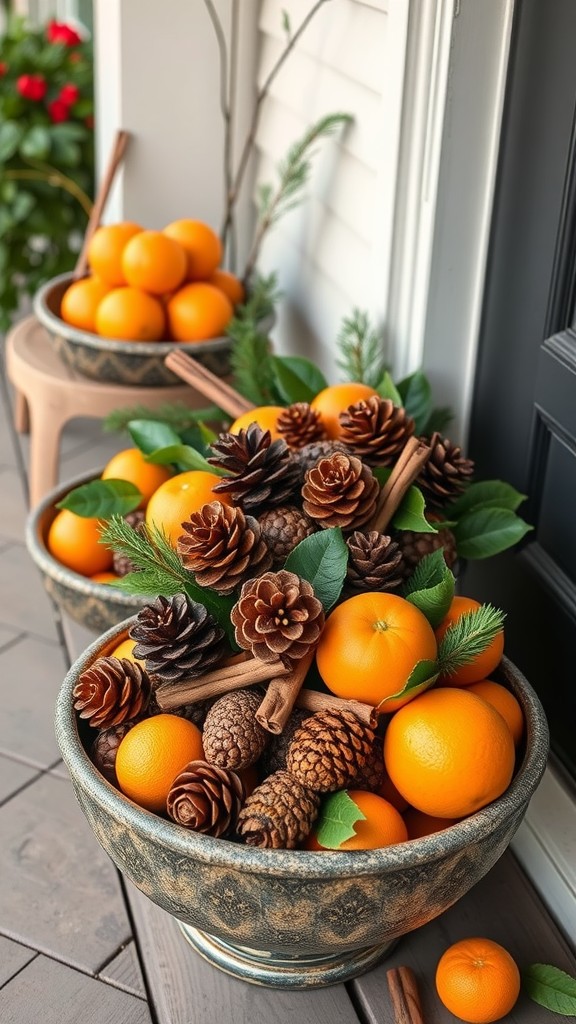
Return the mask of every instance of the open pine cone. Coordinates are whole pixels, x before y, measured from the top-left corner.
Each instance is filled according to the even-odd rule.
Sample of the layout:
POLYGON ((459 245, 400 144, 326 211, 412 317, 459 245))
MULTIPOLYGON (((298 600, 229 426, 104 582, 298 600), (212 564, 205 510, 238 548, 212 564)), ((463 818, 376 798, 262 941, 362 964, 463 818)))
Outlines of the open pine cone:
POLYGON ((98 658, 91 666, 82 673, 73 690, 74 707, 82 719, 87 719, 93 728, 106 729, 137 718, 145 712, 150 698, 151 686, 150 678, 140 665, 128 659, 120 659, 111 656, 98 658))
POLYGON ((138 611, 135 624, 129 630, 129 637, 135 641, 134 657, 145 661, 147 671, 167 682, 173 682, 185 676, 190 677, 201 675, 221 658, 227 649, 224 633, 203 605, 189 599, 184 593, 168 598, 161 596, 138 611))
POLYGON ((286 503, 296 488, 299 477, 298 467, 292 460, 290 451, 285 441, 280 439, 272 441, 270 431, 264 431, 254 422, 245 430, 241 429, 238 434, 222 433, 212 445, 213 456, 209 457, 208 462, 224 470, 226 474, 213 488, 214 494, 228 494, 235 505, 240 504, 245 511, 254 510, 262 511, 266 507, 286 503))
POLYGON ((369 467, 363 464, 359 458, 337 452, 331 456, 321 460, 307 472, 302 490, 304 511, 323 528, 339 527, 345 530, 358 528, 368 522, 374 514, 380 489, 379 484, 369 467))
POLYGON ((313 588, 309 582, 286 570, 281 570, 276 573, 268 572, 244 584, 238 601, 231 611, 231 620, 235 627, 236 642, 245 650, 250 650, 254 656, 264 661, 271 661, 279 657, 287 663, 301 658, 315 646, 321 634, 325 618, 322 603, 315 597, 313 588))
POLYGON ((391 399, 385 399, 374 395, 351 406, 340 415, 341 439, 353 452, 369 465, 380 466, 388 466, 392 465, 414 431, 414 420, 407 415, 403 407, 395 406, 391 399))
POLYGON ((248 578, 267 570, 272 565, 272 556, 263 537, 259 522, 251 516, 246 516, 240 507, 231 507, 215 501, 204 505, 182 524, 183 532, 177 543, 178 553, 185 567, 194 573, 196 581, 200 586, 211 588, 221 595, 229 594, 248 578))
POLYGON ((424 438, 431 448, 431 455, 416 481, 417 486, 421 488, 427 501, 438 507, 444 506, 457 498, 471 481, 474 473, 474 462, 463 455, 460 447, 455 445, 448 438, 444 438, 437 432, 429 440, 424 438))

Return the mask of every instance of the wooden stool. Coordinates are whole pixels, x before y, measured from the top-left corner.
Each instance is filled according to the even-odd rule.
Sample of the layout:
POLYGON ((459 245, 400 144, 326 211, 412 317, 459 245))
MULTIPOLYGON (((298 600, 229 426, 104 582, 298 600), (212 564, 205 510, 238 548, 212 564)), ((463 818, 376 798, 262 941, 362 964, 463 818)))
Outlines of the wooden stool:
POLYGON ((54 350, 47 333, 34 316, 22 320, 6 337, 6 364, 7 374, 16 391, 14 418, 16 431, 23 433, 30 429, 29 497, 32 508, 57 483, 62 429, 70 419, 81 416, 102 418, 116 409, 141 404, 153 410, 168 402, 181 402, 192 408, 201 408, 207 401, 188 385, 145 387, 99 382, 83 377, 66 366, 54 350))

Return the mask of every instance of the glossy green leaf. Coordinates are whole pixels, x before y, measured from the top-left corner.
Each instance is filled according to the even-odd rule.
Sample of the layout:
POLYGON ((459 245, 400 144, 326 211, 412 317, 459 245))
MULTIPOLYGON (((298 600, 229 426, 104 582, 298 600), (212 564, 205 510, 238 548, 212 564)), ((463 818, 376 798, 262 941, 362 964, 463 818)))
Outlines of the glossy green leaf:
POLYGON ((381 713, 386 713, 389 706, 394 702, 399 699, 410 695, 411 698, 416 696, 433 685, 439 674, 439 667, 437 661, 427 660, 421 660, 416 664, 404 686, 397 692, 385 698, 377 705, 376 710, 381 713))
POLYGON ((126 427, 135 445, 146 455, 172 445, 178 445, 182 442, 179 434, 166 423, 156 420, 131 420, 126 427))
POLYGON ((295 547, 286 560, 285 568, 311 583, 316 596, 322 603, 326 612, 334 605, 340 596, 346 574, 348 558, 348 549, 339 528, 330 528, 313 534, 302 541, 295 547))
POLYGON ((553 1012, 567 1016, 576 1016, 576 979, 562 970, 554 966, 545 964, 532 964, 522 972, 522 990, 535 1002, 553 1012))
POLYGON ((150 452, 147 457, 150 462, 163 465, 176 465, 182 471, 198 470, 217 475, 224 475, 224 471, 209 464, 204 456, 196 449, 188 445, 178 443, 150 452))
POLYGON ((17 151, 23 132, 23 128, 16 121, 6 120, 0 126, 0 162, 4 162, 12 157, 17 151))
POLYGON ((405 410, 415 421, 415 431, 417 435, 421 434, 432 410, 432 397, 430 384, 424 373, 418 370, 398 383, 398 388, 405 410))
POLYGON ((317 841, 324 849, 338 850, 346 840, 355 835, 355 824, 366 817, 346 791, 343 790, 332 794, 323 800, 314 830, 317 841))
POLYGON ((498 479, 474 482, 469 485, 461 496, 446 509, 446 517, 450 519, 458 519, 469 511, 492 507, 515 511, 526 498, 526 496, 507 483, 498 479))
POLYGON ((438 626, 449 610, 455 591, 455 579, 444 559, 443 549, 438 549, 422 559, 409 579, 403 591, 403 596, 424 614, 434 629, 438 626))
POLYGON ((43 125, 34 125, 25 134, 20 144, 20 152, 23 157, 31 159, 41 160, 45 159, 50 151, 51 141, 49 129, 43 125))
POLYGON ((98 479, 82 485, 69 492, 55 507, 68 510, 77 515, 88 518, 108 519, 117 514, 123 516, 137 508, 142 500, 142 494, 136 486, 128 481, 110 478, 105 480, 98 479))
POLYGON ((405 495, 392 519, 392 524, 395 529, 426 533, 434 533, 438 532, 435 526, 425 518, 425 510, 426 506, 423 494, 416 486, 411 486, 405 495))
POLYGON ((391 399, 396 406, 403 406, 403 400, 389 372, 385 371, 376 389, 381 397, 385 399, 391 399))
POLYGON ((509 509, 495 508, 490 507, 465 513, 459 520, 453 530, 456 540, 458 555, 463 558, 474 560, 490 557, 510 548, 520 541, 533 527, 527 523, 514 512, 509 509))
POLYGON ((273 356, 271 360, 276 386, 283 400, 289 404, 296 402, 310 402, 322 390, 327 386, 327 381, 317 366, 303 357, 291 356, 273 356))

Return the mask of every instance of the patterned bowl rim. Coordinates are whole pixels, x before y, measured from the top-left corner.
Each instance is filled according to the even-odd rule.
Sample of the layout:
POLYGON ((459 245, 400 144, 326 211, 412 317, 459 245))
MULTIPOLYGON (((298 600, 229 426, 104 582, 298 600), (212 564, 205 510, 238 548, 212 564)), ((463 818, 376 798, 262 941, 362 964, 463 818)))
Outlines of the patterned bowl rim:
POLYGON ((84 651, 67 673, 58 696, 55 713, 56 738, 75 785, 117 823, 179 856, 195 859, 232 870, 251 871, 278 877, 290 876, 323 879, 391 873, 411 867, 433 863, 477 843, 499 829, 506 820, 525 810, 544 772, 549 748, 548 726, 543 709, 535 692, 517 668, 505 657, 502 662, 503 673, 514 689, 525 715, 527 741, 523 758, 509 787, 502 796, 478 812, 438 833, 405 843, 369 851, 343 851, 329 855, 315 851, 258 849, 191 832, 136 805, 105 780, 92 763, 81 742, 76 715, 72 703, 72 691, 81 673, 99 656, 110 653, 126 634, 135 617, 133 616, 101 635, 84 651))
POLYGON ((28 551, 40 571, 55 582, 66 586, 80 594, 99 598, 106 601, 111 600, 121 608, 125 608, 127 614, 132 613, 139 602, 134 595, 127 594, 107 584, 92 580, 68 568, 54 558, 47 549, 41 527, 44 516, 72 489, 100 477, 102 469, 91 470, 61 484, 49 491, 29 513, 26 521, 25 538, 28 551))

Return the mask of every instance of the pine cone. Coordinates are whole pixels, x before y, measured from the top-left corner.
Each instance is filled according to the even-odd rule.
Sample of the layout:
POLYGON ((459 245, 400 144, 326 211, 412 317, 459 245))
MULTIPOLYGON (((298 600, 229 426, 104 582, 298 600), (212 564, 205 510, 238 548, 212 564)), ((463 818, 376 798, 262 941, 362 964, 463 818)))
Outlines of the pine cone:
POLYGON ((371 757, 375 736, 374 731, 361 723, 351 711, 321 711, 308 718, 295 734, 289 749, 287 759, 287 769, 303 785, 316 792, 330 792, 347 787, 358 775, 371 757))
POLYGON ((240 812, 237 829, 239 834, 248 845, 265 848, 292 849, 296 847, 306 838, 317 816, 320 803, 319 797, 304 787, 288 771, 277 771, 265 779, 249 796, 240 812))
POLYGON ((381 736, 375 735, 370 754, 365 764, 351 781, 348 788, 355 789, 361 789, 373 792, 378 792, 384 780, 386 774, 385 769, 383 751, 383 740, 381 736))
POLYGON ((295 506, 280 506, 269 510, 260 515, 258 520, 262 531, 262 535, 270 551, 275 564, 283 563, 294 547, 316 530, 315 523, 301 510, 295 506))
POLYGON ((240 647, 251 651, 254 656, 264 661, 271 661, 279 656, 285 663, 302 658, 316 645, 324 624, 324 612, 322 604, 315 596, 311 583, 286 570, 281 570, 275 573, 269 572, 244 584, 238 601, 231 610, 231 620, 235 628, 235 638, 240 647))
POLYGON ((371 470, 356 457, 336 452, 331 457, 320 460, 306 475, 302 491, 304 511, 323 528, 338 527, 344 529, 356 529, 368 522, 374 513, 379 492, 379 485, 371 470))
POLYGON ((404 408, 396 405, 390 400, 374 395, 353 405, 340 414, 341 439, 355 455, 359 456, 367 464, 375 466, 391 466, 409 438, 414 432, 414 420, 407 415, 404 408))
POLYGON ((264 431, 254 422, 245 430, 241 429, 238 434, 222 433, 212 445, 212 451, 217 453, 208 459, 209 463, 225 470, 227 474, 213 488, 214 493, 229 494, 234 504, 240 504, 245 511, 283 504, 289 499, 297 488, 299 479, 298 467, 293 462, 286 441, 279 439, 272 442, 270 431, 264 431))
POLYGON ((262 700, 262 694, 254 690, 240 689, 229 693, 216 700, 206 715, 202 737, 205 758, 212 765, 228 769, 242 769, 255 763, 260 757, 271 735, 256 721, 255 714, 262 700))
POLYGON ((381 534, 377 531, 371 531, 366 534, 356 530, 347 540, 349 555, 346 585, 357 592, 385 592, 397 589, 404 580, 402 551, 397 543, 389 536, 381 534))
POLYGON ((217 767, 201 760, 197 760, 189 763, 179 774, 173 782, 167 798, 167 813, 177 823, 189 829, 216 837, 224 836, 234 829, 245 795, 244 785, 239 775, 234 772, 217 767))
POLYGON ((294 707, 282 732, 277 735, 273 735, 261 758, 260 765, 265 776, 270 775, 280 770, 285 770, 288 750, 293 737, 302 724, 312 714, 303 708, 294 707))
POLYGON ((217 500, 204 505, 182 524, 183 532, 177 543, 177 550, 185 568, 194 573, 196 581, 200 586, 211 588, 220 594, 229 594, 247 579, 270 568, 273 561, 266 542, 262 537, 261 528, 257 520, 244 514, 241 508, 226 506, 217 500))
POLYGON ((277 429, 291 449, 301 449, 305 446, 324 438, 325 432, 319 412, 312 409, 307 402, 295 402, 278 415, 277 424, 277 429))
POLYGON ((461 448, 455 445, 447 438, 443 439, 437 431, 430 440, 424 439, 426 443, 430 445, 432 452, 416 481, 417 486, 423 490, 429 503, 441 507, 454 500, 462 493, 471 481, 474 471, 474 462, 463 456, 461 448))
POLYGON ((93 728, 108 729, 119 724, 136 718, 144 713, 149 702, 151 686, 148 674, 141 666, 130 660, 111 657, 101 657, 82 673, 73 690, 74 708, 78 711, 81 718, 86 719, 93 728))
POLYGON ((303 483, 307 472, 323 458, 329 457, 336 452, 340 452, 345 454, 349 454, 349 450, 341 441, 335 440, 322 440, 306 445, 301 449, 292 452, 292 459, 294 464, 298 466, 300 479, 303 483))
MULTIPOLYGON (((131 572, 136 571, 136 567, 128 556, 115 551, 113 554, 113 570, 119 578, 127 575, 131 572)), ((125 522, 138 532, 145 521, 145 512, 138 509, 124 516, 125 522)))
POLYGON ((121 741, 135 723, 132 721, 128 721, 99 732, 91 747, 90 754, 91 759, 99 771, 111 784, 118 786, 115 768, 116 754, 121 741))
MULTIPOLYGON (((444 528, 435 533, 406 531, 398 531, 395 538, 402 552, 404 580, 408 578, 422 559, 440 548, 444 548, 444 559, 451 570, 456 564, 458 557, 455 536, 449 528, 444 528)), ((430 512, 425 512, 425 518, 432 523, 441 522, 440 517, 430 512)))
POLYGON ((134 657, 145 661, 147 671, 159 677, 162 682, 173 682, 185 676, 192 678, 200 675, 222 658, 227 648, 223 632, 203 605, 190 600, 184 593, 168 598, 160 596, 152 603, 142 607, 137 614, 135 624, 130 628, 129 637, 137 642, 133 651, 134 657))

